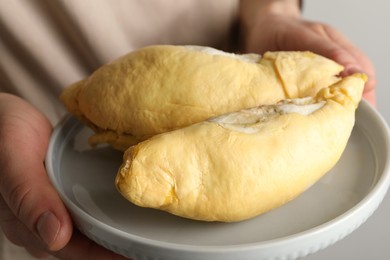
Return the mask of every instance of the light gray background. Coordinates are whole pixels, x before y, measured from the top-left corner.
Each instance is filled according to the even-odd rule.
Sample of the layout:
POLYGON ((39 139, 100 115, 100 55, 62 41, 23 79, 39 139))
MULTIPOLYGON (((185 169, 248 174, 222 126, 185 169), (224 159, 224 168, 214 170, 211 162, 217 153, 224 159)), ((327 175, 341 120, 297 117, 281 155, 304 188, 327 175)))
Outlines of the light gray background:
MULTIPOLYGON (((377 78, 378 83, 377 88, 378 104, 377 108, 389 125, 390 121, 390 74, 389 59, 390 61, 390 1, 382 0, 327 0, 306 0, 304 3, 304 16, 309 19, 326 23, 336 28, 344 34, 370 57, 376 68, 377 78)), ((385 260, 390 259, 390 191, 386 197, 380 207, 366 223, 346 238, 332 246, 313 255, 303 258, 303 260, 345 260, 349 259, 360 260, 385 260)))

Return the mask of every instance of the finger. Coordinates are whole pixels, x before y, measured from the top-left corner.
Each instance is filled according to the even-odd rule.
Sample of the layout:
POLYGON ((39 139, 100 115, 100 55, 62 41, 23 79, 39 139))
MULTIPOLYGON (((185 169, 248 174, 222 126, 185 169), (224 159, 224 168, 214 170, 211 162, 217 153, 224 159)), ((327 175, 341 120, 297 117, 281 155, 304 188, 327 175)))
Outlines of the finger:
MULTIPOLYGON (((329 34, 330 30, 327 25, 316 22, 297 20, 291 21, 294 25, 292 30, 285 30, 279 35, 281 35, 278 39, 278 43, 279 49, 292 50, 311 51, 334 60, 343 65, 345 69, 354 68, 361 69, 354 55, 343 47, 339 42, 335 40, 336 36, 335 34, 329 34)), ((342 35, 338 35, 343 44, 346 41, 342 35)))
POLYGON ((3 168, 8 174, 2 178, 1 185, 2 195, 14 214, 26 225, 28 229, 34 233, 46 244, 49 249, 54 250, 58 249, 65 245, 71 232, 69 225, 70 221, 68 214, 56 192, 48 180, 43 163, 43 159, 33 155, 20 153, 11 147, 5 151, 8 155, 8 163, 3 168), (21 160, 17 159, 24 158, 21 160))
POLYGON ((376 81, 375 72, 373 66, 367 57, 345 37, 340 33, 328 26, 320 23, 305 22, 306 26, 311 29, 303 31, 299 41, 295 42, 295 48, 309 50, 333 60, 344 66, 344 70, 341 74, 341 76, 347 76, 357 72, 368 74, 368 80, 365 86, 364 94, 364 98, 368 100, 371 104, 376 105, 375 89, 376 81))
MULTIPOLYGON (((8 207, 1 196, 0 197, 0 223, 4 234, 7 238, 9 240, 14 244, 18 246, 23 246, 23 240, 21 235, 25 235, 29 233, 31 233, 21 222, 17 220, 15 216, 8 207)), ((32 239, 36 239, 35 237, 32 239)))
POLYGON ((16 218, 14 214, 13 214, 5 203, 2 197, 0 195, 0 224, 4 234, 8 240, 9 240, 13 243, 18 246, 24 247, 28 245, 27 251, 33 256, 37 258, 40 258, 48 256, 48 253, 44 251, 45 249, 44 245, 40 242, 32 232, 28 230, 26 226, 16 218))
POLYGON ((17 98, 11 98, 12 102, 9 101, 7 109, 14 112, 1 115, 2 123, 0 129, 1 146, 0 153, 0 167, 1 171, 0 185, 0 189, 2 197, 13 213, 27 228, 30 232, 34 234, 51 250, 57 250, 63 247, 69 241, 72 231, 72 226, 70 218, 59 196, 51 184, 47 176, 44 165, 44 159, 50 132, 50 125, 44 117, 42 116, 29 105, 17 98))
MULTIPOLYGON (((365 99, 371 104, 375 107, 376 105, 376 97, 375 86, 376 82, 375 79, 371 79, 373 80, 368 80, 365 85, 364 93, 363 94, 363 98, 365 99)), ((342 76, 346 76, 351 75, 355 73, 362 73, 363 71, 358 70, 360 69, 354 70, 355 69, 351 69, 346 72, 342 73, 342 76)))
POLYGON ((350 52, 346 51, 343 47, 333 40, 330 37, 327 32, 322 25, 317 26, 311 26, 313 31, 307 31, 303 38, 301 48, 305 48, 316 53, 334 60, 344 66, 345 69, 354 68, 361 69, 356 59, 350 52))
POLYGON ((88 259, 101 260, 105 260, 109 259, 114 260, 124 260, 129 258, 117 254, 100 246, 94 242, 90 240, 80 233, 79 231, 75 230, 73 234, 72 238, 66 247, 54 253, 55 256, 61 259, 70 259, 79 260, 77 259, 83 260, 88 259))
POLYGON ((373 65, 367 56, 358 48, 343 35, 332 27, 326 26, 324 29, 330 39, 338 44, 345 50, 348 52, 355 58, 356 62, 360 66, 356 67, 346 68, 345 75, 350 75, 357 72, 364 72, 368 77, 368 81, 365 87, 365 94, 369 92, 373 92, 376 84, 376 80, 375 69, 373 65))
POLYGON ((115 259, 122 260, 127 258, 118 255, 100 246, 87 238, 78 231, 74 232, 72 237, 68 244, 62 249, 58 251, 51 252, 46 249, 44 245, 33 233, 28 230, 26 226, 15 217, 6 205, 0 196, 0 223, 5 235, 10 241, 19 246, 23 246, 31 255, 37 258, 44 258, 50 255, 54 255, 60 259, 78 259, 82 260, 89 259, 115 259))
POLYGON ((318 49, 317 52, 318 53, 333 60, 337 62, 345 67, 344 71, 339 75, 343 77, 351 75, 355 73, 365 73, 368 77, 364 90, 363 97, 373 105, 376 106, 376 96, 375 92, 376 80, 374 72, 369 68, 365 67, 365 68, 362 67, 360 62, 352 55, 347 51, 341 47, 334 44, 329 44, 329 46, 322 49, 322 51, 318 49))
POLYGON ((48 253, 44 251, 38 250, 35 248, 25 248, 28 253, 32 256, 36 258, 37 258, 41 259, 46 258, 50 256, 50 254, 48 254, 48 253))
POLYGON ((346 37, 340 32, 332 27, 324 25, 324 30, 329 38, 351 54, 362 66, 364 68, 367 70, 374 71, 374 68, 371 62, 365 54, 346 37))

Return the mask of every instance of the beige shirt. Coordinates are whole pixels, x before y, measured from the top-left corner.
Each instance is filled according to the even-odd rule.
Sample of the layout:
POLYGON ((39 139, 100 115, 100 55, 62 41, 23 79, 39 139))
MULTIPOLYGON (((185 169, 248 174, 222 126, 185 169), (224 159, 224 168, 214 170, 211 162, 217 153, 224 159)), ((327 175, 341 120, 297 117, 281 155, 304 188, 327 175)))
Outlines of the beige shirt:
POLYGON ((141 46, 153 44, 186 44, 207 45, 222 48, 228 38, 231 25, 236 15, 237 0, 148 0, 144 1, 136 0, 61 0, 0 0, 0 91, 5 91, 17 94, 25 98, 45 112, 54 124, 64 112, 58 101, 58 96, 62 88, 86 76, 103 64, 141 46))
MULTIPOLYGON (((0 0, 0 91, 13 93, 23 97, 44 112, 54 125, 67 112, 58 100, 61 90, 68 85, 85 77, 101 65, 142 46, 153 44, 181 44, 204 45, 225 49, 229 40, 232 26, 236 17, 238 0, 78 0, 0 0)), ((27 254, 22 253, 19 249, 2 240, 0 231, 0 259, 30 259, 27 254)))

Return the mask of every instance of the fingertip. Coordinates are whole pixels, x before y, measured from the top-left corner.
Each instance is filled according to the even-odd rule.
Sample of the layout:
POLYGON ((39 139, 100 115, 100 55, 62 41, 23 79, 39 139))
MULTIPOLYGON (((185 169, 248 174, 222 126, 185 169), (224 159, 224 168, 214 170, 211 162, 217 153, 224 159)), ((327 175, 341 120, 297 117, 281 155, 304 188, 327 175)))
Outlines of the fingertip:
POLYGON ((38 182, 33 185, 35 198, 29 198, 35 203, 30 203, 30 205, 37 205, 31 209, 26 211, 25 216, 28 212, 33 219, 31 223, 35 234, 48 251, 56 251, 61 249, 67 245, 71 238, 73 231, 73 224, 70 216, 66 208, 55 189, 45 181, 42 180, 42 182, 38 182), (39 205, 36 203, 40 201, 39 205))
POLYGON ((67 213, 60 213, 61 217, 57 217, 56 214, 50 211, 46 211, 39 216, 36 225, 36 232, 41 241, 45 244, 48 250, 52 251, 56 251, 61 249, 66 246, 70 239, 72 235, 73 228, 71 222, 71 220, 67 217, 67 213))
POLYGON ((36 231, 39 237, 46 246, 51 250, 52 250, 54 245, 58 244, 57 239, 61 229, 61 224, 57 217, 56 217, 52 212, 48 211, 43 213, 39 216, 36 226, 36 231))
POLYGON ((52 244, 49 249, 52 251, 57 251, 63 248, 68 244, 71 239, 73 232, 73 224, 68 214, 67 217, 67 221, 65 222, 61 222, 60 220, 61 226, 56 238, 52 244))

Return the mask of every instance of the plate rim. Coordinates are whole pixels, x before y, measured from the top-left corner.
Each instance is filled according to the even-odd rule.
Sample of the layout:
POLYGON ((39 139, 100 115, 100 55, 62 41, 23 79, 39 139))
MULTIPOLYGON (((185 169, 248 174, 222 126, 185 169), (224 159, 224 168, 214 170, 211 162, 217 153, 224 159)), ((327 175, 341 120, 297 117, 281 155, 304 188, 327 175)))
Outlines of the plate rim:
MULTIPOLYGON (((86 212, 76 205, 71 199, 67 197, 60 185, 59 181, 56 177, 52 163, 48 163, 53 159, 51 151, 53 151, 58 136, 63 130, 64 125, 71 125, 71 129, 76 132, 75 127, 82 127, 82 124, 72 116, 68 114, 60 121, 54 129, 49 143, 48 152, 45 159, 48 176, 67 207, 70 208, 70 214, 73 216, 77 213, 76 217, 89 222, 93 221, 92 225, 95 225, 105 232, 109 232, 116 236, 120 236, 123 239, 130 240, 135 244, 141 244, 147 247, 163 250, 175 250, 187 253, 191 252, 216 254, 225 253, 261 250, 265 248, 278 247, 286 243, 290 244, 294 240, 298 240, 307 239, 325 230, 329 231, 334 225, 340 225, 356 216, 356 213, 364 210, 371 205, 371 209, 367 216, 358 223, 349 233, 355 230, 371 216, 379 206, 386 194, 390 184, 390 164, 389 160, 390 156, 390 133, 388 125, 382 116, 366 101, 363 99, 358 108, 374 120, 384 138, 383 146, 387 153, 387 159, 384 163, 383 169, 379 177, 376 182, 362 199, 348 210, 334 218, 322 224, 294 234, 264 241, 245 243, 234 245, 197 245, 181 244, 148 238, 126 232, 113 227, 99 220, 86 212), (377 198, 379 192, 382 198, 377 198), (373 201, 376 201, 376 205, 372 205, 373 201)), ((348 234, 329 243, 332 244, 340 240, 348 234)), ((372 146, 371 140, 369 145, 372 146)))

